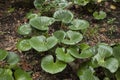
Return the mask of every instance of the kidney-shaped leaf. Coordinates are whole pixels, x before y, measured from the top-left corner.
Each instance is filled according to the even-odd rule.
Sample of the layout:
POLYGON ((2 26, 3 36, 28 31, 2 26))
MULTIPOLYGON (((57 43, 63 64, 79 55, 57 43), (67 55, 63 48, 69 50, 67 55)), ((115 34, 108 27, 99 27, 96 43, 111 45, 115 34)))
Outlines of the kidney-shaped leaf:
POLYGON ((97 52, 95 56, 93 58, 93 62, 95 62, 99 65, 103 65, 101 64, 105 63, 106 58, 108 58, 112 56, 113 54, 113 49, 109 46, 107 44, 101 43, 102 44, 98 44, 97 48, 97 52))
POLYGON ((32 37, 29 41, 31 46, 36 50, 40 52, 46 51, 50 49, 56 45, 57 44, 57 40, 54 36, 46 38, 45 36, 35 36, 37 37, 32 37))
POLYGON ((102 59, 109 57, 113 54, 113 50, 112 47, 109 46, 105 44, 99 44, 98 47, 98 51, 97 55, 98 55, 97 61, 101 61, 99 60, 102 59))
POLYGON ((4 60, 7 56, 8 54, 8 52, 4 50, 0 49, 0 61, 4 60))
POLYGON ((64 31, 60 30, 53 33, 55 34, 53 34, 58 40, 60 43, 65 37, 66 33, 64 31))
POLYGON ((40 17, 36 17, 31 19, 29 23, 31 24, 29 25, 33 25, 31 26, 39 30, 48 30, 48 26, 52 24, 52 22, 53 24, 55 20, 53 19, 55 18, 45 17, 47 16, 44 16, 40 17))
POLYGON ((108 69, 108 71, 109 69, 111 73, 112 73, 116 72, 119 66, 118 60, 115 58, 109 58, 103 62, 98 65, 100 65, 108 69))
POLYGON ((62 41, 62 43, 69 45, 73 45, 81 41, 83 38, 82 34, 78 32, 72 31, 70 31, 70 30, 66 32, 66 36, 62 41))
POLYGON ((32 30, 29 24, 25 24, 21 26, 18 28, 18 33, 22 35, 29 35, 30 34, 32 30))
POLYGON ((81 51, 81 53, 80 53, 78 48, 76 47, 73 47, 69 48, 69 50, 70 54, 76 58, 84 58, 82 59, 87 58, 89 58, 93 56, 94 54, 93 48, 89 48, 81 51))
POLYGON ((82 50, 79 56, 82 58, 88 58, 92 57, 95 53, 94 54, 93 48, 88 48, 90 49, 82 50))
POLYGON ((85 20, 77 19, 76 19, 72 21, 72 25, 68 27, 72 30, 78 30, 85 29, 89 27, 89 22, 85 20))
POLYGON ((29 40, 25 39, 24 40, 20 40, 17 44, 17 48, 22 51, 27 51, 31 49, 31 44, 30 46, 29 40))
POLYGON ((14 74, 15 78, 15 80, 32 80, 32 79, 29 73, 28 73, 23 70, 20 69, 16 70, 14 74))
POLYGON ((41 62, 41 65, 42 69, 49 73, 54 74, 62 71, 66 68, 66 64, 62 62, 57 60, 56 59, 55 63, 52 55, 47 55, 49 56, 44 57, 41 62))
POLYGON ((100 12, 95 11, 93 14, 94 18, 98 20, 106 18, 106 13, 103 11, 98 11, 100 12))
POLYGON ((72 12, 71 12, 67 10, 58 10, 60 11, 56 11, 53 16, 56 20, 61 21, 65 23, 67 23, 71 22, 72 18, 73 20, 73 16, 72 12))
POLYGON ((9 52, 8 56, 7 57, 7 62, 12 66, 16 65, 19 61, 20 60, 18 55, 13 52, 9 52))
POLYGON ((57 48, 55 52, 56 52, 56 56, 58 59, 67 63, 74 61, 74 56, 73 58, 69 52, 69 51, 68 49, 66 53, 65 50, 65 48, 57 48))

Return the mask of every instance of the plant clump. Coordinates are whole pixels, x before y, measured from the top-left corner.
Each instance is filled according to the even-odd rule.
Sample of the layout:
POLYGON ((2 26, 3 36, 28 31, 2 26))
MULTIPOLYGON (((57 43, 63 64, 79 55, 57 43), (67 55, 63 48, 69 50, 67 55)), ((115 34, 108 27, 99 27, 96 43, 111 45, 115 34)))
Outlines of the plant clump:
POLYGON ((4 66, 3 64, 1 65, 0 63, 0 80, 32 80, 32 79, 29 73, 21 69, 18 65, 18 64, 20 60, 19 56, 15 53, 13 52, 8 52, 4 50, 0 49, 0 56, 1 54, 0 61, 2 62, 6 62, 4 66))
MULTIPOLYGON (((119 73, 120 62, 119 55, 120 49, 119 51, 120 46, 115 47, 113 46, 109 46, 108 44, 104 43, 99 43, 93 46, 89 46, 86 42, 85 44, 83 40, 85 38, 84 34, 86 30, 90 27, 90 22, 86 20, 80 18, 76 18, 74 14, 71 10, 69 10, 70 3, 73 5, 81 6, 85 6, 90 3, 91 4, 96 4, 97 2, 98 1, 90 0, 73 0, 69 1, 65 0, 56 0, 48 1, 49 5, 49 7, 46 0, 35 0, 34 3, 35 7, 39 10, 41 10, 41 15, 37 15, 35 14, 28 18, 29 22, 26 24, 24 24, 18 28, 18 32, 19 34, 27 36, 25 39, 20 40, 17 44, 18 51, 19 50, 24 51, 28 51, 31 49, 36 50, 40 55, 46 53, 42 59, 41 60, 41 67, 44 71, 49 73, 51 74, 55 74, 63 71, 66 67, 68 65, 76 60, 85 60, 85 62, 81 63, 77 72, 76 72, 80 80, 100 80, 98 76, 95 75, 95 69, 101 67, 107 71, 111 74, 115 74, 115 75, 117 79, 118 80, 120 79, 118 75, 120 72, 119 73), (54 9, 51 16, 42 16, 42 11, 44 7, 45 1, 47 5, 46 8, 50 7, 49 8, 48 13, 54 6, 54 9), (55 25, 55 23, 60 23, 59 25, 55 25), (36 34, 31 34, 33 33, 38 33, 36 34), (49 31, 53 30, 52 31, 52 32, 49 31)), ((98 11, 100 12, 94 11, 93 14, 94 19, 101 20, 101 19, 105 19, 108 15, 103 11, 98 11)), ((1 58, 2 61, 7 54, 5 51, 5 54, 3 58, 1 58)), ((17 76, 16 78, 21 78, 17 76)), ((18 73, 17 71, 14 73, 18 73)))

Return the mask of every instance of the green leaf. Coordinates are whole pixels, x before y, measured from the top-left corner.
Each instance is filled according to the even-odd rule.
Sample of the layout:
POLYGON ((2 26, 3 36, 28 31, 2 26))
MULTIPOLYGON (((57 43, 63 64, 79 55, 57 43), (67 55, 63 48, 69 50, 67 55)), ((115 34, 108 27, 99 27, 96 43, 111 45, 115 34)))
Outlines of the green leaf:
POLYGON ((38 17, 38 14, 33 13, 29 13, 28 15, 27 13, 27 18, 30 19, 38 17))
POLYGON ((119 67, 120 65, 120 45, 116 46, 113 48, 113 55, 119 62, 119 67))
POLYGON ((13 76, 12 75, 12 71, 10 69, 6 69, 0 68, 0 80, 14 80, 13 76))
POLYGON ((66 64, 62 62, 57 60, 54 62, 53 57, 52 55, 47 55, 49 56, 44 57, 41 62, 41 65, 42 69, 49 73, 54 74, 58 73, 62 71, 66 68, 66 64))
POLYGON ((0 61, 4 60, 7 56, 8 54, 8 52, 4 50, 0 49, 0 61))
POLYGON ((84 6, 88 4, 90 0, 74 0, 74 3, 80 5, 84 6))
POLYGON ((67 0, 54 0, 54 4, 58 5, 58 7, 63 9, 64 8, 68 6, 69 4, 67 0))
POLYGON ((74 59, 70 54, 68 49, 66 53, 65 50, 65 48, 57 48, 55 52, 56 53, 56 57, 60 60, 67 63, 74 61, 74 59))
POLYGON ((65 37, 66 33, 64 31, 60 30, 53 33, 55 34, 53 34, 58 40, 60 43, 65 37))
POLYGON ((92 59, 89 61, 89 66, 93 67, 91 68, 96 68, 100 67, 100 66, 96 60, 92 59))
POLYGON ((52 36, 48 38, 47 38, 46 42, 47 40, 46 44, 47 43, 46 47, 47 45, 47 49, 51 49, 52 48, 57 44, 58 40, 57 41, 56 37, 52 36))
POLYGON ((9 65, 10 63, 10 66, 15 66, 20 60, 19 56, 15 53, 13 52, 9 52, 8 56, 7 57, 7 61, 9 65))
POLYGON ((34 4, 35 8, 40 9, 42 8, 42 4, 46 1, 44 0, 34 0, 34 4))
POLYGON ((73 17, 73 16, 72 12, 71 12, 67 10, 58 10, 60 11, 56 11, 53 16, 56 20, 61 21, 64 23, 70 23, 72 21, 73 17))
POLYGON ((117 80, 120 80, 120 68, 119 68, 116 73, 115 75, 117 80))
POLYGON ((98 20, 106 18, 107 14, 103 11, 98 11, 100 12, 95 11, 93 14, 94 18, 98 20))
POLYGON ((58 39, 58 41, 68 45, 73 45, 81 41, 83 37, 81 33, 73 31, 70 30, 65 33, 63 30, 59 30, 59 31, 54 32, 54 36, 58 39))
POLYGON ((104 61, 98 64, 106 68, 112 73, 116 72, 119 66, 118 60, 115 58, 109 58, 104 61))
POLYGON ((78 55, 82 58, 89 58, 93 56, 94 54, 93 50, 91 49, 93 48, 88 48, 90 49, 82 50, 80 55, 78 55))
POLYGON ((92 68, 88 68, 82 67, 84 68, 80 68, 78 72, 78 77, 79 75, 80 80, 99 80, 94 74, 93 76, 94 70, 92 68))
POLYGON ((113 49, 109 46, 105 44, 98 44, 97 48, 98 46, 97 51, 97 53, 93 58, 97 60, 98 62, 103 61, 104 61, 105 58, 110 57, 113 53, 113 49))
POLYGON ((72 31, 70 31, 70 30, 66 32, 66 36, 62 41, 62 43, 69 45, 74 45, 80 42, 83 38, 82 34, 78 32, 72 31))
POLYGON ((52 22, 53 24, 55 20, 53 19, 55 18, 45 17, 47 16, 43 16, 39 17, 36 17, 31 19, 29 23, 31 24, 29 25, 33 25, 31 26, 39 30, 48 30, 49 29, 48 26, 52 24, 52 22))
POLYGON ((18 28, 18 33, 22 35, 29 35, 31 33, 32 29, 29 24, 24 24, 18 28))
POLYGON ((85 50, 82 50, 80 54, 78 47, 77 49, 77 47, 75 48, 76 47, 71 47, 69 50, 70 54, 76 58, 81 58, 79 59, 84 58, 82 59, 87 58, 89 58, 93 56, 94 54, 93 48, 89 48, 85 50))
POLYGON ((96 62, 96 66, 98 64, 100 66, 102 66, 110 70, 112 73, 115 72, 116 68, 117 70, 118 63, 117 59, 111 58, 109 60, 109 56, 110 58, 113 54, 113 50, 112 47, 108 46, 107 44, 101 43, 102 44, 98 44, 97 47, 97 53, 93 58, 93 62, 95 62, 94 65, 96 62), (117 65, 114 64, 115 62, 116 64, 117 65), (113 69, 110 68, 114 67, 113 68, 113 69), (107 58, 108 58, 108 59, 107 60, 107 58), (113 62, 112 63, 112 61, 113 61, 113 62), (112 65, 113 65, 113 66, 112 67, 112 65))
POLYGON ((31 49, 31 46, 28 39, 22 39, 24 40, 20 40, 17 44, 17 48, 22 51, 27 51, 31 49))
POLYGON ((29 41, 31 46, 36 50, 40 52, 46 51, 54 47, 57 43, 57 39, 53 36, 47 38, 44 36, 35 36, 37 37, 32 37, 29 41))
POLYGON ((79 46, 79 47, 81 50, 85 50, 91 47, 89 45, 85 43, 81 43, 79 46))
POLYGON ((29 76, 31 75, 26 72, 20 69, 19 69, 14 72, 15 80, 32 80, 31 76, 29 76))
POLYGON ((95 56, 95 58, 98 62, 102 61, 106 58, 111 57, 109 56, 113 55, 113 51, 112 47, 109 46, 105 44, 98 44, 98 52, 95 56))
POLYGON ((89 27, 89 22, 85 20, 78 19, 74 19, 71 23, 72 25, 68 27, 72 30, 80 30, 85 29, 89 27))
POLYGON ((70 47, 68 50, 71 55, 76 58, 82 58, 78 55, 80 55, 79 50, 79 48, 75 46, 74 47, 70 47))

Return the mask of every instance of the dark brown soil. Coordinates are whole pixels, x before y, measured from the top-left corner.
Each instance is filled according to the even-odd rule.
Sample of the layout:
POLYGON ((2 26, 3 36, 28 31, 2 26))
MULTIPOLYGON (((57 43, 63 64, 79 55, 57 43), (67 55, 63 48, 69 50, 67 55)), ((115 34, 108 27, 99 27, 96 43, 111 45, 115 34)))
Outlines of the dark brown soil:
MULTIPOLYGON (((25 16, 30 10, 34 8, 32 4, 32 6, 28 6, 18 5, 17 7, 16 3, 11 2, 13 1, 6 2, 8 1, 0 1, 0 49, 4 49, 8 51, 13 51, 20 55, 21 60, 20 64, 21 68, 22 68, 27 71, 32 71, 32 74, 33 80, 79 80, 75 72, 71 66, 69 64, 68 66, 63 72, 53 75, 47 73, 42 70, 40 66, 40 61, 42 57, 42 55, 38 54, 33 50, 32 50, 28 52, 21 52, 16 49, 16 44, 19 39, 21 37, 17 32, 17 28, 22 24, 27 22, 27 20, 25 17, 25 16), (9 10, 12 8, 14 8, 14 10, 12 11, 9 10)), ((99 42, 105 42, 110 44, 119 43, 120 43, 120 8, 119 3, 117 4, 113 4, 115 5, 117 9, 113 10, 108 6, 107 8, 104 8, 104 10, 109 9, 111 12, 108 11, 108 15, 106 19, 101 21, 98 21, 94 20, 92 16, 89 16, 86 12, 83 16, 83 18, 88 20, 89 21, 91 25, 85 36, 84 41, 90 44, 90 45, 94 45, 99 42), (107 24, 108 19, 112 19, 110 18, 116 18, 116 20, 111 24, 107 24)), ((113 3, 109 3, 110 6, 113 3)), ((77 8, 75 8, 76 10, 77 13, 77 8)), ((28 5, 27 3, 26 5, 28 5)))

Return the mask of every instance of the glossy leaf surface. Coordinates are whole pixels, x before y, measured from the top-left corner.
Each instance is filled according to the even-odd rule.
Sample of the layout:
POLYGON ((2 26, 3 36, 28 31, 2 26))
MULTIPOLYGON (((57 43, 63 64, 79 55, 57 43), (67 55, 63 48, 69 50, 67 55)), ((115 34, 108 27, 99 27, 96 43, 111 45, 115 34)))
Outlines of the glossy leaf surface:
POLYGON ((49 56, 46 56, 42 59, 41 64, 42 69, 49 73, 54 74, 58 73, 62 71, 66 68, 66 64, 62 62, 57 60, 54 62, 54 59, 52 55, 47 55, 49 56))
POLYGON ((89 27, 89 22, 85 20, 77 19, 73 20, 71 23, 72 25, 68 27, 72 30, 80 30, 85 29, 89 27))
POLYGON ((65 23, 70 23, 72 21, 73 17, 73 16, 72 12, 71 12, 67 10, 58 10, 60 11, 56 11, 53 16, 56 20, 61 21, 65 23))
POLYGON ((65 37, 66 33, 64 31, 60 30, 55 32, 54 31, 54 35, 58 40, 60 43, 65 37))
POLYGON ((23 39, 25 40, 20 40, 17 44, 17 48, 22 51, 27 51, 31 49, 31 46, 28 39, 23 39))
POLYGON ((74 61, 75 57, 74 59, 69 52, 69 51, 68 49, 66 53, 65 50, 65 48, 57 48, 55 52, 56 52, 56 57, 60 60, 67 63, 74 61))
POLYGON ((32 29, 30 25, 29 24, 25 24, 21 26, 18 28, 18 33, 22 35, 29 35, 31 33, 32 29))
POLYGON ((66 36, 62 41, 62 43, 69 45, 74 45, 80 42, 83 38, 82 34, 78 32, 72 31, 70 31, 70 30, 66 32, 66 36))
POLYGON ((32 18, 29 22, 31 26, 39 30, 48 30, 48 26, 52 24, 52 22, 53 24, 55 20, 54 19, 54 18, 47 17, 45 16, 41 16, 43 17, 38 17, 32 18))
POLYGON ((109 58, 103 62, 102 62, 98 64, 106 68, 112 73, 116 72, 119 66, 118 60, 115 58, 109 58))
POLYGON ((50 49, 56 45, 58 41, 57 40, 54 36, 46 38, 45 36, 35 36, 37 37, 33 37, 29 40, 30 44, 32 47, 33 48, 38 51, 41 52, 46 51, 50 49))
POLYGON ((84 59, 85 58, 89 58, 93 56, 94 54, 94 52, 92 48, 90 48, 83 50, 80 52, 79 53, 79 49, 74 47, 71 47, 69 50, 70 54, 76 58, 84 59))

